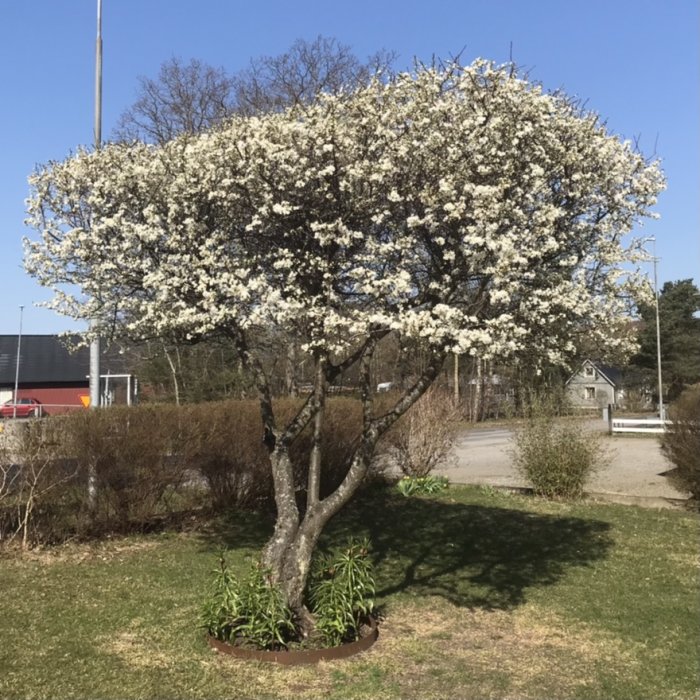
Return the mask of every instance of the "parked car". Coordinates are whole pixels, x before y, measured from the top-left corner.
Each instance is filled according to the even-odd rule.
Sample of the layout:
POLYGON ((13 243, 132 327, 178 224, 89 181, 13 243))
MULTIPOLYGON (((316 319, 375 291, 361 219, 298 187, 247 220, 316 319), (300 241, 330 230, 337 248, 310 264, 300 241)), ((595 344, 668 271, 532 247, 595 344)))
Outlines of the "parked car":
POLYGON ((12 400, 6 402, 0 406, 0 416, 3 418, 11 418, 15 417, 20 418, 38 417, 43 415, 43 408, 41 403, 35 398, 19 398, 16 403, 12 400))

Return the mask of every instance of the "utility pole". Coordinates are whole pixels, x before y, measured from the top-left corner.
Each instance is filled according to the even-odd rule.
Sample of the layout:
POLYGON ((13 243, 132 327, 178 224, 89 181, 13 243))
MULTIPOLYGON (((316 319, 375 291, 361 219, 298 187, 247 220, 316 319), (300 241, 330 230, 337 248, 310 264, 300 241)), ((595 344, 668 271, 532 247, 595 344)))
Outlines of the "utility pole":
POLYGON ((20 357, 21 347, 22 330, 23 312, 24 306, 20 304, 20 313, 19 332, 17 344, 15 381, 14 388, 13 413, 13 419, 15 419, 17 414, 18 386, 19 380, 20 357))
POLYGON ((454 393, 454 403, 455 407, 458 407, 460 402, 459 372, 459 355, 456 351, 453 356, 454 357, 453 372, 453 381, 454 385, 453 389, 454 393))
POLYGON ((655 301, 656 323, 657 368, 658 374, 659 410, 659 416, 660 420, 665 420, 665 409, 663 401, 663 390, 662 379, 661 356, 660 325, 659 302, 659 296, 657 280, 657 261, 655 243, 654 239, 654 255, 653 259, 654 267, 654 287, 655 301))
MULTIPOLYGON (((95 102, 94 125, 94 144, 97 151, 101 146, 102 88, 102 38, 101 34, 102 0, 97 0, 97 30, 95 64, 95 102)), ((90 400, 90 409, 98 409, 100 405, 100 339, 96 337, 91 340, 90 347, 89 386, 90 400)))
MULTIPOLYGON (((102 6, 102 0, 97 0, 97 28, 95 66, 95 102, 94 125, 94 143, 96 151, 101 148, 102 96, 102 38, 101 34, 102 6)), ((100 395, 100 338, 96 336, 91 340, 90 347, 89 387, 91 410, 98 410, 101 404, 100 395)), ((97 498, 97 483, 96 466, 93 462, 88 469, 88 504, 91 511, 95 509, 97 498)), ((98 326, 93 320, 92 325, 94 329, 98 326)))

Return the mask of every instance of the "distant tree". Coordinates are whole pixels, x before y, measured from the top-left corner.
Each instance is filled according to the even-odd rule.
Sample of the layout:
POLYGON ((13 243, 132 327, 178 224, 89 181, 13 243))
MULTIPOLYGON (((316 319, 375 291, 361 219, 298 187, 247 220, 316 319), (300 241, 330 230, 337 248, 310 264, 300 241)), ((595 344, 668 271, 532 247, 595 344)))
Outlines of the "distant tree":
POLYGON ((210 128, 232 113, 234 104, 234 81, 222 68, 215 68, 194 59, 185 65, 179 58, 173 58, 162 64, 157 79, 140 77, 138 95, 134 104, 123 113, 119 119, 115 134, 118 139, 126 141, 139 140, 152 143, 162 144, 182 134, 196 134, 210 128))
POLYGON ((251 59, 249 67, 232 76, 224 68, 216 68, 194 59, 185 65, 178 57, 162 63, 157 79, 140 76, 136 102, 120 116, 115 134, 118 140, 138 140, 161 144, 183 134, 197 134, 211 128, 233 114, 256 114, 284 109, 293 105, 309 104, 322 92, 333 93, 362 86, 378 73, 389 74, 396 55, 383 49, 362 62, 352 51, 351 47, 328 37, 318 36, 314 41, 298 40, 285 52, 277 56, 262 56, 251 59))
POLYGON ((362 61, 354 54, 351 47, 332 38, 319 36, 314 41, 296 40, 286 52, 276 56, 263 56, 252 59, 248 68, 234 76, 236 111, 248 115, 277 111, 296 105, 310 104, 321 93, 335 94, 344 89, 352 89, 367 85, 371 78, 379 74, 389 75, 395 58, 395 53, 382 50, 362 61))
MULTIPOLYGON (((687 386, 700 381, 700 319, 695 315, 700 309, 700 292, 692 279, 664 283, 659 295, 659 311, 661 350, 661 363, 664 391, 669 401, 677 398, 687 386)), ((631 360, 630 375, 650 387, 655 387, 657 366, 656 321, 656 313, 654 304, 645 304, 640 307, 641 325, 638 338, 640 345, 639 353, 631 360)))
POLYGON ((576 349, 571 337, 577 332, 615 343, 631 302, 649 286, 629 269, 639 258, 639 247, 623 238, 648 213, 664 183, 658 167, 605 129, 594 116, 562 94, 547 94, 511 69, 479 60, 468 66, 424 67, 338 95, 323 92, 310 104, 254 117, 234 117, 221 129, 154 148, 139 144, 116 144, 40 168, 31 178, 28 220, 39 231, 39 240, 27 243, 26 269, 56 292, 53 309, 92 322, 91 331, 143 339, 168 335, 194 340, 214 336, 228 337, 255 380, 274 483, 277 522, 262 559, 300 619, 308 621, 302 597, 313 551, 326 524, 349 501, 364 480, 380 437, 420 398, 438 376, 448 351, 496 361, 527 351, 544 362, 562 361, 576 349), (321 499, 322 433, 328 387, 350 366, 357 366, 362 405, 362 428, 341 484, 321 499), (268 328, 300 338, 312 362, 313 391, 288 423, 279 423, 258 340, 268 328), (426 362, 386 412, 375 403, 371 369, 379 341, 395 332, 422 345, 426 362), (308 427, 312 436, 304 502, 296 491, 289 445, 308 427))
POLYGON ((147 399, 162 401, 172 401, 178 404, 243 397, 250 391, 254 395, 254 390, 232 345, 217 337, 205 342, 194 344, 169 344, 158 340, 128 348, 141 384, 145 389, 141 395, 147 399))

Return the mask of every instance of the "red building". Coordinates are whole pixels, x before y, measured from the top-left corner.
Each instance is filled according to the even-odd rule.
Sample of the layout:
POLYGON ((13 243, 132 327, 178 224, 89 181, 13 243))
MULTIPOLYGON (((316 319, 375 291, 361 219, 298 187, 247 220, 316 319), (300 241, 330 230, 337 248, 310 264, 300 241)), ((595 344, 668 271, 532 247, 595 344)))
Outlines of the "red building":
MULTIPOLYGON (((51 415, 84 408, 89 405, 89 347, 71 348, 78 339, 52 335, 22 335, 18 354, 18 335, 0 335, 0 403, 14 400, 15 378, 18 377, 17 388, 17 398, 36 398, 42 405, 42 412, 51 415)), ((124 357, 115 351, 102 352, 100 363, 102 404, 132 403, 137 393, 136 379, 126 370, 124 357)))

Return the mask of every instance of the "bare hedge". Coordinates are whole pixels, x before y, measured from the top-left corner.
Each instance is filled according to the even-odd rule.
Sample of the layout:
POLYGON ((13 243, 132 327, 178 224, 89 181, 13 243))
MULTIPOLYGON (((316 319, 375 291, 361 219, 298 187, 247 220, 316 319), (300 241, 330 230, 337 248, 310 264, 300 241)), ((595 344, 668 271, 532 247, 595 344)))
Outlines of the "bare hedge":
MULTIPOLYGON (((263 434, 258 402, 250 400, 185 405, 145 405, 134 407, 116 407, 17 423, 13 445, 0 450, 0 543, 19 537, 23 543, 55 541, 77 534, 123 531, 147 527, 155 519, 195 504, 218 510, 233 508, 273 509, 274 505, 270 464, 262 439, 263 434), (94 498, 88 496, 92 485, 94 498)), ((322 495, 331 492, 341 481, 361 431, 361 408, 358 401, 341 397, 327 402, 325 427, 322 439, 323 462, 322 495)), ((290 447, 300 501, 305 498, 306 472, 311 446, 311 432, 307 429, 290 447)), ((291 417, 301 405, 299 400, 276 401, 275 410, 281 425, 291 417)))

